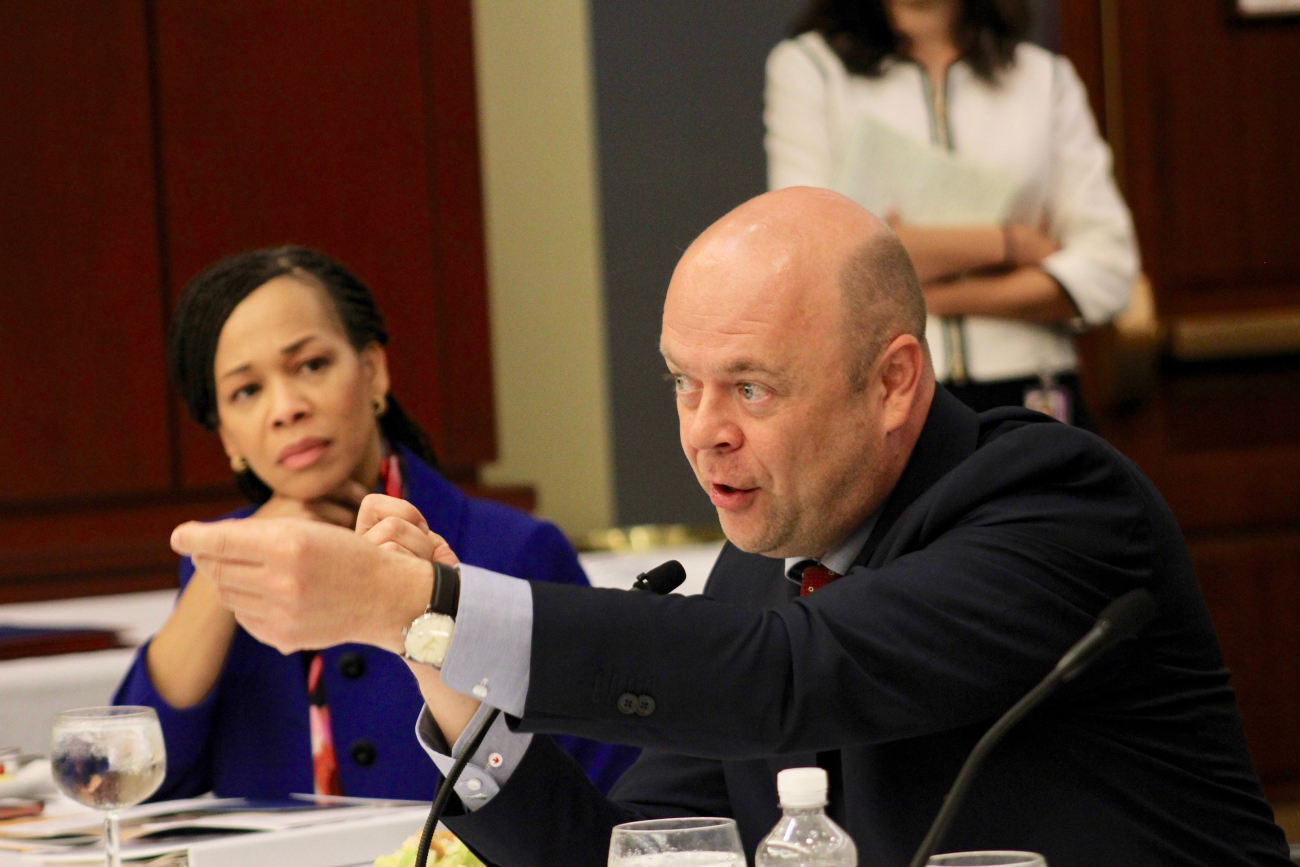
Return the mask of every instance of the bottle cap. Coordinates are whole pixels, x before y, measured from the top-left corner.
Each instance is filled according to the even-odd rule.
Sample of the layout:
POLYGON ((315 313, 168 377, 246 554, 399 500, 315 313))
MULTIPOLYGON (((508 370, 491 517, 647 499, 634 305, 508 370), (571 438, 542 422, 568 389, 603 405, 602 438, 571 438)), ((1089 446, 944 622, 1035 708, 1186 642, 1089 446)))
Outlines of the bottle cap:
POLYGON ((824 806, 827 802, 828 777, 826 771, 819 767, 784 769, 777 774, 777 787, 781 806, 785 808, 798 808, 824 806))

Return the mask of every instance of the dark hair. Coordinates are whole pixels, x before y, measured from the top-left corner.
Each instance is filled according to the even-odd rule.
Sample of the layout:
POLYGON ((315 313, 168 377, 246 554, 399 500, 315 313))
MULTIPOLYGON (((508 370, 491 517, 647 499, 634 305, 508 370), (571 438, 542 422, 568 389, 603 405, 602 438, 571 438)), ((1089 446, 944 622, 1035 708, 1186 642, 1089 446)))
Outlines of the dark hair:
POLYGON ((887 345, 900 334, 910 334, 917 338, 925 354, 929 353, 926 335, 926 306, 920 282, 910 257, 894 233, 875 234, 850 254, 841 268, 839 276, 850 351, 857 359, 849 371, 850 384, 855 392, 866 386, 866 374, 887 345))
MULTIPOLYGON (((822 35, 850 72, 874 77, 881 73, 883 61, 890 56, 902 56, 906 48, 903 40, 891 25, 884 0, 812 0, 811 4, 791 27, 792 36, 815 30, 822 35)), ((1013 65, 1016 45, 1025 39, 1030 20, 1027 0, 959 0, 960 12, 954 27, 953 39, 962 57, 982 79, 993 82, 999 72, 1013 65)))
MULTIPOLYGON (((323 289, 331 300, 352 347, 359 351, 372 344, 387 345, 388 337, 384 321, 367 286, 338 261, 322 253, 296 245, 243 252, 216 262, 191 280, 182 293, 168 331, 168 369, 193 419, 211 431, 218 429, 214 360, 220 333, 235 307, 260 286, 279 276, 292 275, 323 289)), ((432 466, 438 465, 426 434, 389 393, 386 411, 379 420, 380 430, 390 443, 401 443, 432 466)), ((264 503, 271 497, 272 490, 249 469, 235 475, 239 488, 254 503, 264 503)))

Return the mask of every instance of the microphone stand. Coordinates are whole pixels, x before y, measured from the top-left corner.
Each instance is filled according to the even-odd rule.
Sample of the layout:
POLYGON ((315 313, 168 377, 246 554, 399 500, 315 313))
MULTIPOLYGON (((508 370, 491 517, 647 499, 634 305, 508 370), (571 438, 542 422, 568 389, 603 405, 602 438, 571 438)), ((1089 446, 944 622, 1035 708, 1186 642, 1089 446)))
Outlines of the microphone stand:
POLYGON ((1063 680, 1055 669, 1000 718, 982 737, 967 758, 944 801, 941 809, 911 862, 909 867, 924 867, 948 828, 980 766, 997 742, 1031 710, 1057 688, 1063 680))
MULTIPOLYGON (((444 778, 437 791, 421 835, 413 867, 427 867, 428 858, 432 837, 449 801, 455 785, 472 756, 477 752, 491 727, 500 714, 499 708, 493 708, 482 721, 464 750, 444 778)), ((686 572, 679 562, 672 560, 638 575, 633 589, 664 595, 672 591, 685 580, 686 572)))
POLYGON ((1070 681, 1104 653, 1120 641, 1137 633, 1155 615, 1156 603, 1151 594, 1140 587, 1124 595, 1107 606, 1092 629, 1062 657, 1051 672, 1027 694, 1014 704, 979 740, 960 770, 928 832, 910 863, 909 867, 924 867, 942 839, 981 765, 1002 737, 1061 684, 1070 681))
POLYGON ((484 719, 461 755, 455 762, 438 789, 428 817, 422 831, 413 867, 426 867, 433 834, 440 819, 449 801, 455 784, 461 775, 469 760, 480 747, 488 731, 499 715, 500 710, 494 707, 484 719))

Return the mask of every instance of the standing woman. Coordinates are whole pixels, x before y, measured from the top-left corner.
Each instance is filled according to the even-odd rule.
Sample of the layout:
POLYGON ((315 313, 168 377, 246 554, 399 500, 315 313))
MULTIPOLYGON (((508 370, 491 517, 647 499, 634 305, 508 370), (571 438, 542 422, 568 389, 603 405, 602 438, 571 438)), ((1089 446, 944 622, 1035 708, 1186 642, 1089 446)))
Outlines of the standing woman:
POLYGON ((1025 0, 814 0, 794 28, 795 37, 779 44, 768 57, 765 117, 769 186, 774 189, 795 185, 833 187, 849 173, 874 171, 870 156, 852 146, 860 124, 875 123, 998 174, 1012 189, 1006 222, 955 226, 915 225, 884 212, 911 256, 924 285, 929 318, 927 334, 938 378, 958 397, 979 411, 1006 404, 1064 407, 1075 422, 1090 426, 1079 400, 1071 324, 1104 324, 1126 307, 1139 265, 1131 218, 1113 182, 1109 149, 1098 135, 1082 84, 1068 60, 1024 41, 1028 15, 1025 0))
MULTIPOLYGON (((408 499, 468 563, 532 580, 587 585, 575 553, 558 529, 500 504, 469 498, 439 474, 427 438, 389 392, 385 324, 367 288, 339 262, 302 246, 249 251, 218 262, 192 280, 180 299, 169 333, 169 367, 194 420, 219 434, 240 488, 253 503, 226 518, 298 517, 353 528, 361 500, 372 490, 408 499)), ((173 613, 156 636, 142 648, 113 701, 153 706, 161 719, 168 756, 167 777, 155 798, 180 798, 213 791, 220 796, 282 797, 295 792, 414 799, 429 799, 438 780, 413 731, 424 701, 405 662, 388 652, 360 644, 286 656, 250 637, 218 601, 214 584, 185 558, 180 567, 181 593, 173 613)), ((573 738, 558 739, 605 792, 639 752, 573 738)))

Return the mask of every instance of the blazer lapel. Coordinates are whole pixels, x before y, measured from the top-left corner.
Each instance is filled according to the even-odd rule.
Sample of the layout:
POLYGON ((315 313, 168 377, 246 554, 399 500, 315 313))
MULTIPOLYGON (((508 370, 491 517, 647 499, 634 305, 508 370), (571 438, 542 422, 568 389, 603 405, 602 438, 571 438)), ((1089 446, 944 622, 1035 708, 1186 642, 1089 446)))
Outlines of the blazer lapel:
POLYGON ((898 518, 913 502, 945 475, 972 454, 977 448, 980 428, 978 415, 951 395, 942 385, 936 384, 934 397, 924 426, 901 477, 886 501, 867 541, 853 565, 866 565, 898 518))

